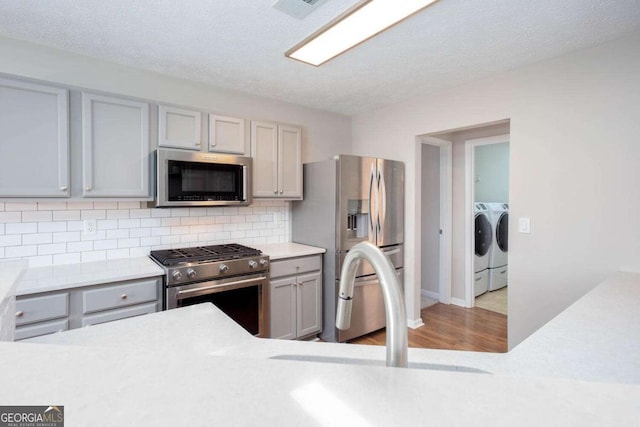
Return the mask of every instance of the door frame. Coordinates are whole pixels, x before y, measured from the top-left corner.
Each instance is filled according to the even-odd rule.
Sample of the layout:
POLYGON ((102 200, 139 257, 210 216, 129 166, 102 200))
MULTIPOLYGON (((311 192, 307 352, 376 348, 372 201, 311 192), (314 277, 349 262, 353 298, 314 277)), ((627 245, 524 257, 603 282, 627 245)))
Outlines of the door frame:
POLYGON ((465 294, 464 307, 473 308, 475 303, 475 298, 473 290, 474 274, 473 264, 475 251, 474 250, 474 211, 473 207, 475 196, 475 151, 476 147, 501 143, 510 142, 510 133, 501 135, 465 140, 465 226, 464 230, 465 238, 465 274, 464 278, 465 286, 465 294))
MULTIPOLYGON (((422 236, 422 214, 421 210, 422 204, 422 184, 421 180, 422 170, 422 145, 429 145, 439 147, 440 167, 440 184, 439 188, 440 216, 439 214, 441 235, 439 250, 439 286, 438 299, 440 303, 451 304, 452 252, 452 181, 453 167, 452 142, 431 136, 419 136, 417 140, 416 165, 416 200, 419 201, 415 204, 416 216, 416 236, 422 236)), ((422 254, 420 237, 416 241, 416 278, 422 278, 422 254)), ((417 284, 415 297, 418 305, 420 305, 421 293, 421 284, 417 284)))

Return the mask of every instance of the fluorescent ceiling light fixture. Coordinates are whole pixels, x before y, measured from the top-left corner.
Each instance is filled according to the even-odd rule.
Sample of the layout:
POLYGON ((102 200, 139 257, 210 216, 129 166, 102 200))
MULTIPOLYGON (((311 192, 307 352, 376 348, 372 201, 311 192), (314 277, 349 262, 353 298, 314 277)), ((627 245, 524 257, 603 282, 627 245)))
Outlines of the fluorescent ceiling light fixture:
POLYGON ((372 37, 432 4, 438 0, 365 0, 355 6, 285 53, 285 56, 316 66, 320 65, 372 37))

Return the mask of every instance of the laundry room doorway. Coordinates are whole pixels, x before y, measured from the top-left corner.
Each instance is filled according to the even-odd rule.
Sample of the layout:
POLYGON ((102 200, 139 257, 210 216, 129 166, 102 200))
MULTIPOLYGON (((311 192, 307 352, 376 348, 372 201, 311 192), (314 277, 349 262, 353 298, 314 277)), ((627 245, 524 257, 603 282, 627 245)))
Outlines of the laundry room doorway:
POLYGON ((469 307, 477 307, 507 315, 508 263, 509 178, 509 134, 465 140, 465 167, 466 171, 465 196, 466 223, 465 238, 466 247, 465 254, 465 305, 469 307))

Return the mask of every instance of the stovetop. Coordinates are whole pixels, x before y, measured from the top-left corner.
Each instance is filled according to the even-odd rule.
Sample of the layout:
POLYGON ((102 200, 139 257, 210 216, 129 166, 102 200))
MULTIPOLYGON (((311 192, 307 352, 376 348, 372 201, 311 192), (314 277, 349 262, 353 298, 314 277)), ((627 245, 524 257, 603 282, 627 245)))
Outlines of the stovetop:
POLYGON ((216 245, 173 249, 151 251, 149 255, 160 264, 167 267, 188 263, 202 263, 232 260, 258 256, 262 253, 260 250, 238 244, 224 244, 220 245, 216 245))

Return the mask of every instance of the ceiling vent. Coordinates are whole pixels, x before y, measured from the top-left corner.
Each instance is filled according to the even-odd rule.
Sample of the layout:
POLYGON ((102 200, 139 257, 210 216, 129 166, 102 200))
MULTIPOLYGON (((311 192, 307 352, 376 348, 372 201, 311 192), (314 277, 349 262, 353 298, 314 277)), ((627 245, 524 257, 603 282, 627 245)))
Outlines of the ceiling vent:
POLYGON ((274 8, 279 10, 289 15, 298 19, 303 19, 327 1, 328 0, 278 0, 273 6, 274 8))

